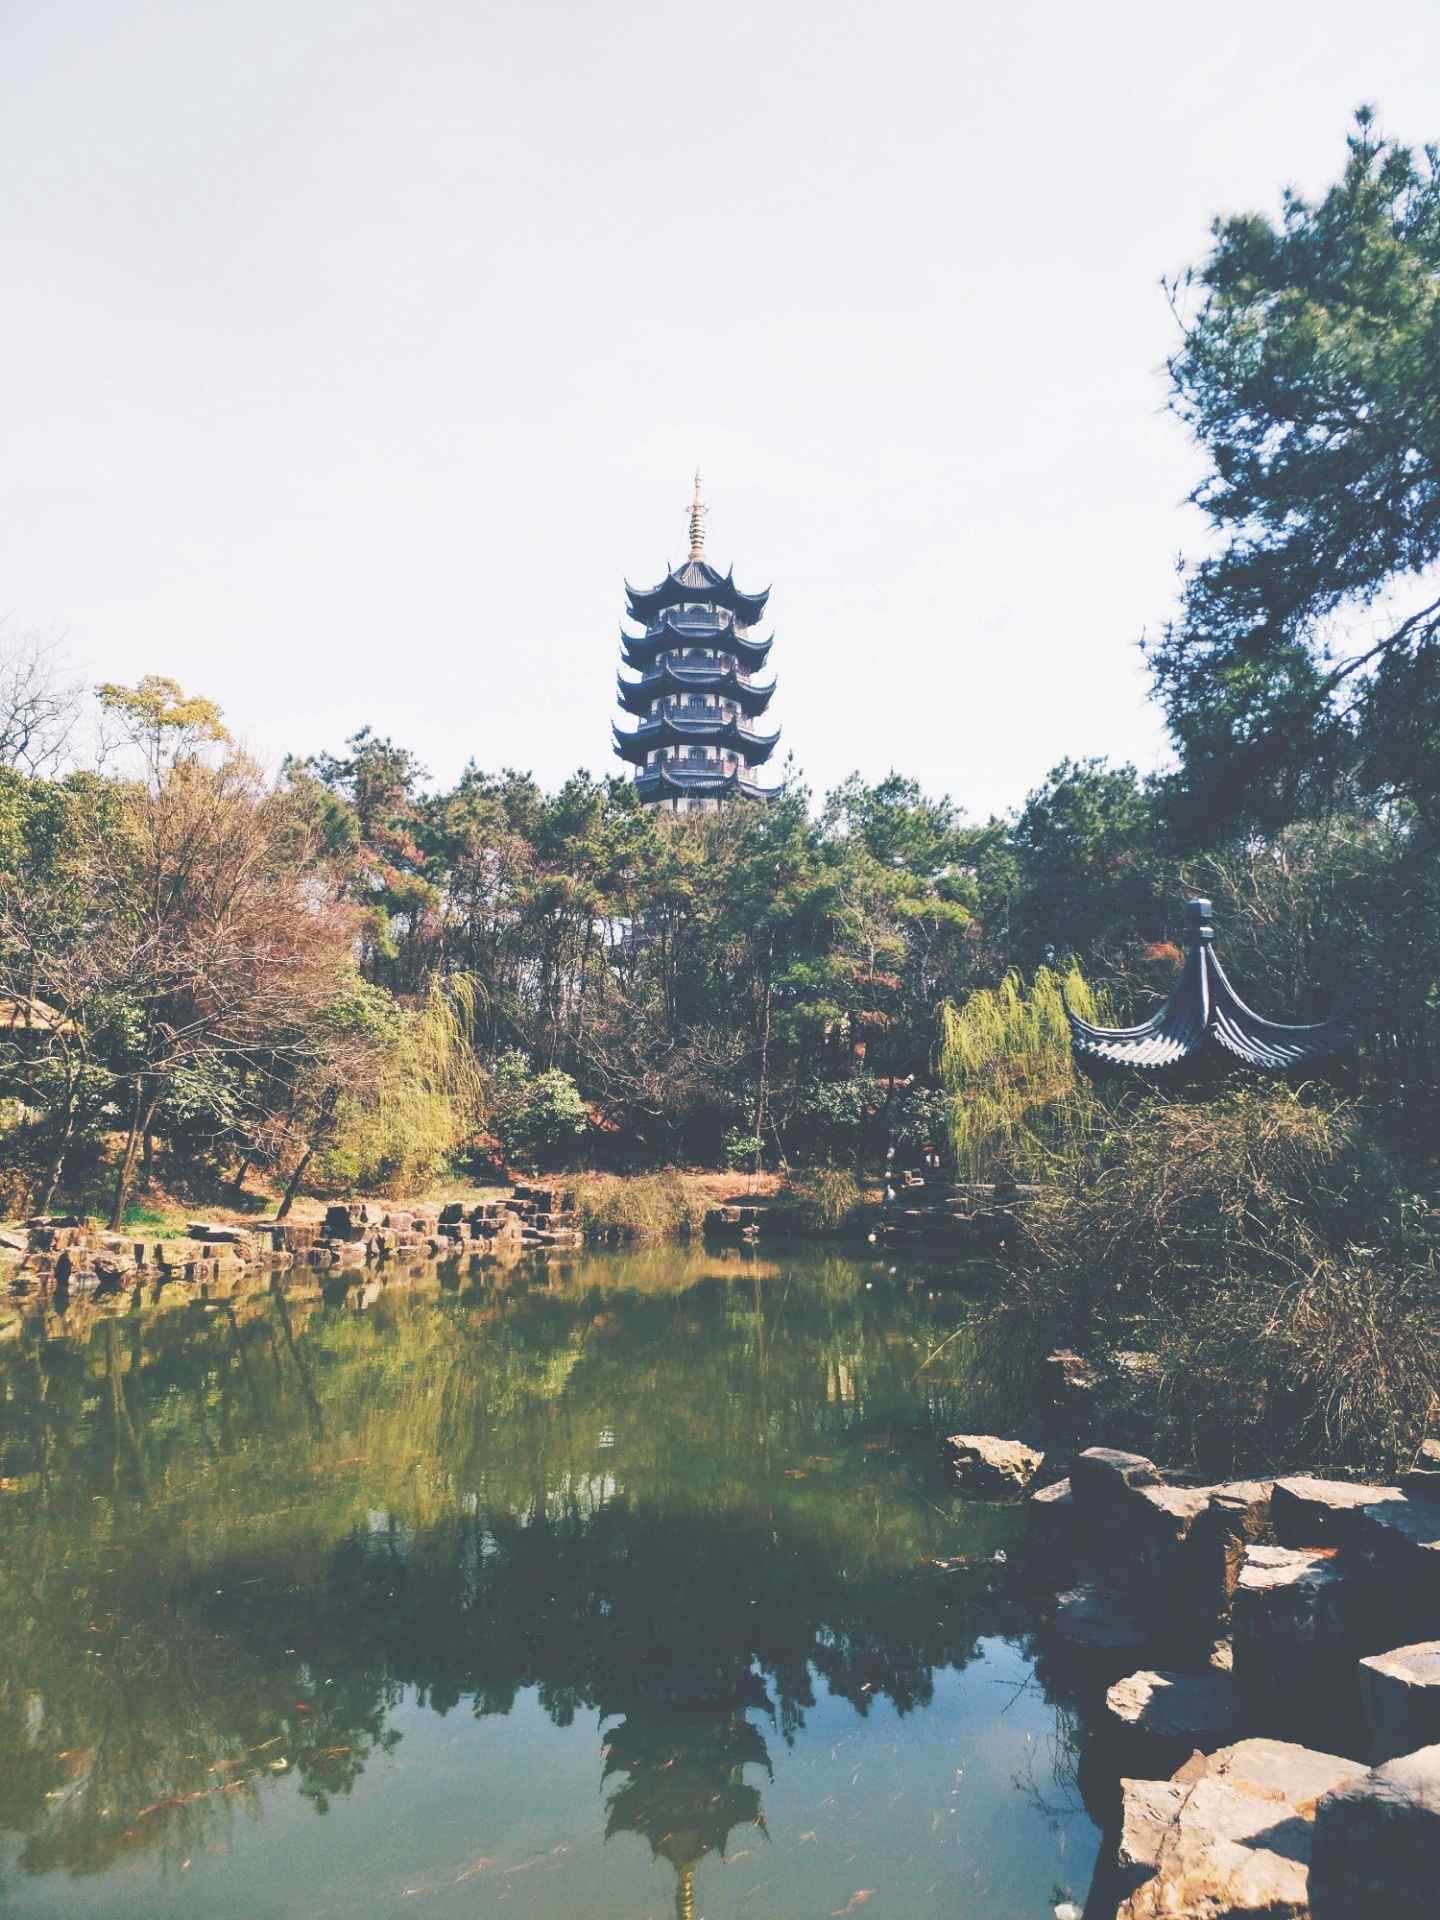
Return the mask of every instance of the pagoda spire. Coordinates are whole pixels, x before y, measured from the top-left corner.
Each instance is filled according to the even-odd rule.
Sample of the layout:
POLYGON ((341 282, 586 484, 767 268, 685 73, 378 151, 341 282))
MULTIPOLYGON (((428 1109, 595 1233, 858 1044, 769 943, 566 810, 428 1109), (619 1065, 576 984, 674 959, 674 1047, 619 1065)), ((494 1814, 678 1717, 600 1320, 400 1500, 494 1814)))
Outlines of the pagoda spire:
POLYGON ((701 475, 697 468, 694 479, 694 491, 690 514, 690 537, 691 543, 690 560, 701 561, 704 557, 704 522, 706 510, 701 497, 701 475))

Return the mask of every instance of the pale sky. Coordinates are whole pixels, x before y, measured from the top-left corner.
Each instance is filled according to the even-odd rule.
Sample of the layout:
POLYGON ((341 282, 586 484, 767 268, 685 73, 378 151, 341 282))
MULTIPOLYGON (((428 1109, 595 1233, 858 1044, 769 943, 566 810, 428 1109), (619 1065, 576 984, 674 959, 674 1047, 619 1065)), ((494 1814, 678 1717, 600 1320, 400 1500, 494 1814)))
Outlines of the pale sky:
POLYGON ((0 616, 9 632, 59 636, 88 680, 166 673, 220 702, 236 732, 265 759, 330 747, 366 722, 413 748, 439 781, 471 759, 557 782, 578 765, 608 772, 623 578, 649 585, 684 557, 691 472, 700 465, 710 508, 708 554, 749 589, 771 583, 778 693, 771 712, 812 785, 901 768, 979 816, 1016 803, 1066 753, 1159 762, 1165 749, 1135 642, 1173 603, 1175 553, 1204 537, 1184 498, 1198 468, 1165 399, 1162 361, 1177 337, 1157 279, 1201 256, 1214 212, 1276 205, 1285 182, 1317 189, 1338 170, 1352 107, 1374 101, 1385 130, 1417 144, 1440 135, 1440 7, 1432 0, 1222 0, 1201 9, 1145 4, 664 5, 434 0, 0 0, 4 429, 0 437, 0 616))

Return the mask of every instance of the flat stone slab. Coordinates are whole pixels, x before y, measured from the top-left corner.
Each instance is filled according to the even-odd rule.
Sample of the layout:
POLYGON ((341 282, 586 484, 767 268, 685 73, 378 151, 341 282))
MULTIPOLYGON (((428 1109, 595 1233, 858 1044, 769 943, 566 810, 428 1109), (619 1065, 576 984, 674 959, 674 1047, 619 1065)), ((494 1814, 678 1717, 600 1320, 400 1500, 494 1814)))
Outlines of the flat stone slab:
POLYGON ((1440 1740, 1440 1639, 1409 1645, 1360 1660, 1358 1670, 1361 1701, 1378 1759, 1387 1760, 1440 1740))
POLYGON ((1271 1511, 1277 1539, 1285 1546, 1337 1545, 1355 1538, 1358 1512, 1368 1505, 1398 1497, 1399 1489, 1391 1486, 1376 1486, 1305 1476, 1286 1476, 1274 1481, 1271 1511))
POLYGON ((1060 1636, 1075 1645, 1100 1649, 1129 1648, 1139 1646, 1144 1638, 1124 1596, 1114 1590, 1096 1585, 1083 1585, 1057 1595, 1053 1624, 1060 1636))
POLYGON ((1362 1549, 1407 1571, 1440 1574, 1440 1510, 1433 1503, 1412 1501, 1398 1492, 1359 1509, 1356 1521, 1356 1542, 1362 1549))
POLYGON ((1165 1739, 1183 1739, 1204 1747, 1224 1739, 1233 1729, 1235 1710, 1233 1678, 1226 1672, 1191 1674, 1160 1670, 1143 1670, 1114 1683, 1106 1694, 1106 1709, 1112 1720, 1123 1728, 1165 1739))
POLYGON ((1276 1920, 1310 1920, 1308 1864, 1316 1800, 1356 1774, 1356 1763, 1279 1742, 1244 1742, 1188 1765, 1171 1781, 1123 1781, 1124 1808, 1118 1855, 1121 1870, 1141 1882, 1119 1906, 1117 1920, 1276 1920))
POLYGON ((1110 1518, 1117 1503, 1123 1501, 1131 1489, 1162 1485, 1162 1475, 1154 1463, 1144 1456, 1111 1448, 1092 1447, 1078 1455, 1072 1467, 1072 1487, 1083 1516, 1089 1517, 1093 1509, 1099 1517, 1110 1518))
POLYGON ((1336 1788, 1319 1801, 1316 1811, 1312 1847, 1311 1893, 1313 1920, 1433 1920, 1440 1907, 1440 1745, 1431 1745, 1391 1761, 1336 1788))
POLYGON ((961 1490, 990 1498, 1015 1498, 1027 1492, 1043 1466, 1045 1453, 1021 1442, 988 1435, 953 1435, 945 1443, 957 1484, 961 1490))
POLYGON ((1248 1541, 1259 1541, 1272 1525, 1274 1480, 1242 1480, 1219 1484, 1210 1490, 1209 1513, 1213 1519, 1232 1525, 1248 1541))
POLYGON ((1178 1545, 1186 1539, 1197 1521, 1208 1510, 1212 1493, 1210 1488, 1189 1489, 1166 1485, 1150 1486, 1140 1485, 1133 1488, 1126 1514, 1133 1515, 1138 1537, 1150 1545, 1178 1545))
POLYGON ((1287 1647, 1330 1639, 1338 1634, 1340 1598, 1344 1577, 1334 1548, 1292 1548, 1258 1545, 1247 1548, 1236 1584, 1233 1607, 1233 1626, 1236 1643, 1281 1642, 1287 1647))
POLYGON ((1068 1477, 1033 1491, 1028 1495, 1028 1504, 1040 1519, 1057 1522, 1067 1518, 1073 1514, 1075 1506, 1071 1483, 1068 1477))

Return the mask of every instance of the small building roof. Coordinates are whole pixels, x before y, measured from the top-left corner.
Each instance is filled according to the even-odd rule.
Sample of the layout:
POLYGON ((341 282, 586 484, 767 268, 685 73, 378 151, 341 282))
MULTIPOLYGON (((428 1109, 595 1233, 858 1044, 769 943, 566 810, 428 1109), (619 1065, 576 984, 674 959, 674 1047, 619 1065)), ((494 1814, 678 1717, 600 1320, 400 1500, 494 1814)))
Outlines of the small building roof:
POLYGON ((1075 1056, 1098 1066, 1154 1075, 1177 1073, 1200 1062, 1208 1054, 1271 1075, 1320 1067, 1353 1047, 1353 1030, 1346 1022, 1334 1019, 1310 1025, 1291 1025, 1269 1021, 1247 1006, 1232 987, 1215 953, 1211 901, 1196 898, 1186 908, 1187 956, 1179 981, 1165 1005, 1148 1021, 1130 1028, 1103 1028, 1083 1021, 1066 1007, 1075 1056))

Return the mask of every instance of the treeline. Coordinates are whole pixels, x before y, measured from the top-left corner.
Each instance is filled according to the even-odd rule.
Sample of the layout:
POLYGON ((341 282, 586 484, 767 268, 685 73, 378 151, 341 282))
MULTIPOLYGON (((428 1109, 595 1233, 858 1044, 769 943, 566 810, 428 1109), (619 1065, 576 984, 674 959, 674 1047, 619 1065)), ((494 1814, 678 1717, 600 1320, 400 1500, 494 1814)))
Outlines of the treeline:
POLYGON ((1357 1087, 1390 1140, 1426 1158, 1439 1106, 1440 599, 1425 597, 1440 559, 1440 436, 1432 370, 1440 361, 1440 163, 1381 139, 1361 114, 1340 177, 1318 201, 1288 194, 1278 223, 1253 214, 1217 222, 1211 255, 1171 288, 1183 333, 1170 367, 1171 399, 1209 461, 1195 500, 1217 532, 1209 555, 1184 573, 1177 614, 1147 649, 1179 764, 1157 780, 1091 758, 1063 762, 1011 817, 977 822, 899 773, 813 797, 796 781, 779 803, 676 818, 642 809, 627 783, 579 774, 548 795, 525 772, 468 770, 451 790, 434 789, 406 747, 362 730, 340 750, 297 755, 272 782, 232 747, 216 707, 161 678, 98 689, 107 756, 88 772, 73 765, 79 703, 32 652, 0 659, 0 1140, 15 1202, 44 1204, 107 1170, 115 1218, 157 1167, 239 1185, 261 1172, 290 1198, 303 1185, 411 1184, 511 1161, 825 1160, 938 1142, 948 1117, 935 1077, 940 1010, 1068 955, 1122 1017, 1144 1017, 1173 981, 1184 898, 1211 895, 1232 976, 1266 1015, 1305 1021, 1342 1009, 1361 1031, 1357 1087))
POLYGON ((627 781, 577 775, 547 796, 527 774, 466 771, 454 789, 434 789, 407 750, 363 731, 342 753, 291 760, 273 782, 232 747, 214 705, 152 679, 99 691, 99 707, 120 740, 103 772, 10 766, 0 773, 0 990, 4 997, 5 1157, 19 1198, 43 1206, 105 1163, 115 1217, 154 1176, 323 1186, 428 1181, 450 1166, 477 1173, 501 1163, 842 1160, 945 1141, 948 1117, 936 1076, 938 1010, 1065 953, 1125 1012, 1142 1013, 1173 981, 1183 900, 1193 890, 1213 894, 1235 973, 1267 1011, 1305 1020, 1341 1006, 1384 1008, 1366 1058, 1379 1097, 1428 1102, 1435 1009, 1430 977, 1440 910, 1430 831, 1413 808, 1358 803, 1323 820, 1188 851, 1173 821, 1171 788, 1097 761, 1062 764, 1013 817, 976 824, 899 774, 871 784, 854 775, 818 804, 799 786, 778 803, 677 817, 641 807, 627 781))

